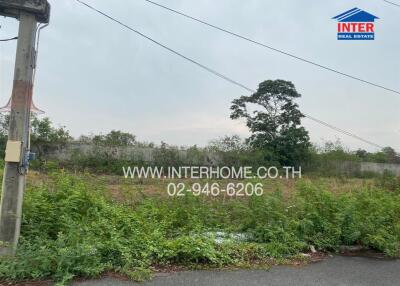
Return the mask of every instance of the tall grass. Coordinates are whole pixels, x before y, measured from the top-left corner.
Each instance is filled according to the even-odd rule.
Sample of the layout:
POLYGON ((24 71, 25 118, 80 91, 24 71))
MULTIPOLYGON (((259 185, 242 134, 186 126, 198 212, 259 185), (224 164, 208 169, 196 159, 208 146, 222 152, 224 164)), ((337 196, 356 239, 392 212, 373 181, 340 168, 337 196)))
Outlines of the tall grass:
POLYGON ((104 194, 106 187, 99 185, 89 185, 84 179, 66 174, 52 174, 52 183, 29 188, 25 196, 21 238, 16 258, 0 258, 0 281, 14 281, 42 279, 52 279, 64 285, 74 277, 95 277, 108 270, 124 273, 136 280, 146 278, 150 273, 151 266, 176 264, 190 266, 206 265, 219 267, 229 265, 245 265, 277 259, 293 257, 313 246, 322 251, 337 251, 340 245, 358 244, 381 251, 390 256, 400 256, 400 192, 374 188, 362 188, 349 192, 336 194, 311 183, 300 182, 293 194, 287 196, 278 191, 259 197, 229 201, 207 200, 198 197, 170 198, 145 197, 134 205, 126 205, 108 200, 104 194), (215 238, 217 231, 227 235, 222 241, 215 238), (235 239, 237 233, 245 234, 244 239, 235 239))

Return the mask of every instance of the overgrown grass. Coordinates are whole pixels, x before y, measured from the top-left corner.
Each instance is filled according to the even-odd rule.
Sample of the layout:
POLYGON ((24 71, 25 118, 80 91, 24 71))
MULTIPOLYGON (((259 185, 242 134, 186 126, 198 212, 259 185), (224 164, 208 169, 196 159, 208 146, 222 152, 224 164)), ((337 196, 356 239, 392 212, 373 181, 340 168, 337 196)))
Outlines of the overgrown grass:
POLYGON ((52 279, 64 285, 74 277, 95 277, 108 270, 123 273, 136 280, 145 279, 151 274, 151 266, 162 265, 209 266, 213 267, 258 265, 269 262, 273 259, 283 259, 293 257, 308 249, 310 244, 323 251, 337 251, 339 246, 358 244, 381 251, 391 257, 400 256, 400 194, 398 190, 390 191, 373 187, 361 187, 351 192, 335 193, 306 181, 299 181, 294 192, 288 196, 278 190, 259 197, 226 200, 208 200, 201 197, 186 196, 181 198, 145 197, 129 205, 112 201, 105 196, 106 186, 89 183, 83 178, 66 174, 52 174, 50 183, 30 187, 25 196, 23 221, 20 244, 15 258, 0 258, 0 281, 52 279), (219 240, 215 237, 218 231, 226 235, 225 239, 219 240), (245 234, 245 240, 235 238, 238 233, 245 234))

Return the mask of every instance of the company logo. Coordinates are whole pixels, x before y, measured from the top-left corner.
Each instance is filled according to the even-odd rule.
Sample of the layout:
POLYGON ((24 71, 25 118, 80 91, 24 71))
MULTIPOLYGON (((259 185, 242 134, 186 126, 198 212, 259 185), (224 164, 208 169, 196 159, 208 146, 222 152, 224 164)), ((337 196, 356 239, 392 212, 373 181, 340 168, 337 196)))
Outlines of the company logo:
POLYGON ((337 40, 375 40, 375 28, 374 21, 379 18, 369 13, 358 8, 354 8, 332 18, 338 20, 337 27, 337 40))

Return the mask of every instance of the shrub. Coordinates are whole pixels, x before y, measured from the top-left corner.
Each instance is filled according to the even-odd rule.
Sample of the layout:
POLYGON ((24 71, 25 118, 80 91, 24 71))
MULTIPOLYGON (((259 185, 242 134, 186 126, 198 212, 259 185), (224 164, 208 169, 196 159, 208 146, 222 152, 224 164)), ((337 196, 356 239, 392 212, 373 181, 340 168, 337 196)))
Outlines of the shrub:
POLYGON ((337 251, 341 244, 351 245, 358 244, 381 251, 392 257, 400 256, 400 193, 373 188, 359 189, 352 192, 336 194, 310 183, 300 181, 294 194, 284 195, 279 190, 260 197, 222 201, 217 199, 207 200, 189 195, 172 199, 153 197, 144 198, 133 206, 125 205, 107 200, 102 185, 91 185, 85 182, 85 178, 63 174, 51 174, 52 182, 47 185, 30 187, 25 195, 20 244, 15 258, 0 258, 0 281, 14 281, 50 278, 64 285, 74 277, 95 277, 108 270, 124 273, 136 281, 149 278, 151 265, 179 264, 187 266, 208 265, 212 266, 235 265, 247 265, 258 261, 267 262, 274 258, 289 258, 307 250, 310 244, 323 251, 337 251))
POLYGON ((392 191, 400 191, 400 177, 394 175, 394 174, 387 170, 384 170, 383 174, 382 174, 376 178, 375 179, 375 183, 378 187, 386 189, 392 191))

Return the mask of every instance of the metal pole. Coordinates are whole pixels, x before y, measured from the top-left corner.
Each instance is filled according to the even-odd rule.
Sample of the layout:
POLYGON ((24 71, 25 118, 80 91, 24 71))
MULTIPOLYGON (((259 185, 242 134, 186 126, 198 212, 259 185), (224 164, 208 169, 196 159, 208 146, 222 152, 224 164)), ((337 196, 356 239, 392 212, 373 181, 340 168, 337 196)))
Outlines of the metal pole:
POLYGON ((32 98, 32 79, 35 62, 35 43, 37 23, 35 15, 22 12, 20 14, 19 31, 14 76, 14 81, 12 95, 10 121, 5 164, 3 179, 1 203, 0 210, 0 255, 14 255, 17 247, 20 231, 23 195, 25 188, 25 176, 26 174, 25 157, 28 151, 30 110, 32 98), (8 156, 19 159, 12 159, 6 160, 8 156))

